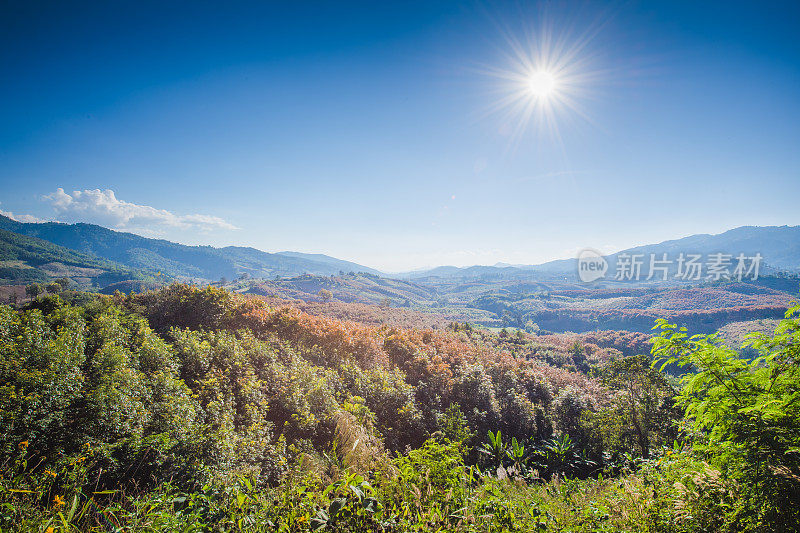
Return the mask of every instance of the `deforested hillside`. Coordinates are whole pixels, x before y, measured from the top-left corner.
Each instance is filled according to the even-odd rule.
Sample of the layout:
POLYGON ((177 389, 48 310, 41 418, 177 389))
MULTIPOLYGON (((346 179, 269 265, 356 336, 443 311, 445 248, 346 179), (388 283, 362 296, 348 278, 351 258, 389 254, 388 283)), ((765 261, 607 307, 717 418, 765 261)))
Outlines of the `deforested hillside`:
POLYGON ((361 303, 381 306, 385 309, 410 310, 408 314, 425 315, 419 323, 431 324, 443 321, 467 322, 488 327, 508 327, 530 331, 581 332, 612 329, 623 331, 649 332, 655 319, 664 318, 707 334, 731 322, 780 318, 800 289, 800 278, 793 276, 778 277, 770 276, 746 283, 733 281, 677 285, 665 284, 642 287, 621 284, 611 287, 595 287, 570 283, 502 281, 455 282, 440 280, 399 280, 362 273, 343 273, 331 276, 306 275, 275 280, 239 280, 225 284, 226 288, 245 293, 300 300, 321 310, 326 308, 334 317, 347 316, 347 304, 361 303))

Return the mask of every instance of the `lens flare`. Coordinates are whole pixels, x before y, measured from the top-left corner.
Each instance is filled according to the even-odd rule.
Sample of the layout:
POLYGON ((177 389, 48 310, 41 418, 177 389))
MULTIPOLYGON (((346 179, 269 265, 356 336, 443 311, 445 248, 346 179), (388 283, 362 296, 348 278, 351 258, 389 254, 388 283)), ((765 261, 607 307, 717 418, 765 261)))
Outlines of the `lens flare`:
POLYGON ((494 79, 493 90, 498 96, 488 107, 485 115, 498 115, 502 121, 501 131, 508 135, 512 144, 516 145, 528 130, 534 129, 540 134, 549 136, 560 142, 561 136, 559 127, 576 120, 592 122, 582 105, 591 92, 609 73, 599 70, 592 44, 603 25, 600 21, 588 24, 582 33, 575 33, 575 24, 563 24, 564 32, 555 32, 556 24, 550 24, 544 16, 539 30, 517 32, 526 37, 521 41, 510 30, 503 31, 501 66, 484 67, 478 71, 494 79))

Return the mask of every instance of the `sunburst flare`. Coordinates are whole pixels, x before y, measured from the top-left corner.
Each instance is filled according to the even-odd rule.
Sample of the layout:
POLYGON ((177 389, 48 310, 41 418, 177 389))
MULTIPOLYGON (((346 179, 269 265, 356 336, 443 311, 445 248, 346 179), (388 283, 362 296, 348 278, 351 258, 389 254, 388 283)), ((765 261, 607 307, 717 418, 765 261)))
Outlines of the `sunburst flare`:
POLYGON ((601 25, 595 25, 579 35, 568 32, 556 34, 552 24, 543 24, 538 31, 528 33, 524 41, 517 38, 509 31, 503 32, 504 41, 503 66, 483 68, 481 72, 497 80, 494 89, 498 97, 488 106, 488 114, 499 114, 514 143, 518 142, 524 133, 532 129, 560 140, 561 136, 559 125, 578 119, 592 122, 582 104, 590 94, 596 82, 604 76, 596 64, 589 46, 599 31, 601 25))

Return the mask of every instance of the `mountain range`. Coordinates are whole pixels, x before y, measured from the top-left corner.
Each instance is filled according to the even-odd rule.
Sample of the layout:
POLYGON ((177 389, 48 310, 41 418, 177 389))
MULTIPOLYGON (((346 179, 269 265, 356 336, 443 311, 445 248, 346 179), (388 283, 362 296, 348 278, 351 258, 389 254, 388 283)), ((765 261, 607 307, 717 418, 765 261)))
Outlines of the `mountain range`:
POLYGON ((332 275, 341 272, 367 272, 377 274, 376 270, 354 263, 319 254, 305 254, 294 252, 269 253, 253 248, 232 246, 221 248, 206 246, 190 246, 159 239, 148 238, 130 233, 115 231, 96 225, 83 223, 67 224, 54 222, 38 223, 22 223, 0 215, 0 229, 43 240, 78 252, 124 265, 130 268, 180 279, 211 281, 236 278, 244 275, 256 278, 288 277, 303 274, 332 275))
MULTIPOLYGON (((761 273, 773 273, 781 271, 793 273, 800 272, 800 226, 744 226, 718 234, 697 234, 683 238, 630 248, 604 256, 612 276, 620 256, 624 254, 641 256, 646 263, 652 254, 659 258, 666 254, 668 260, 676 261, 680 253, 700 255, 704 260, 717 253, 731 255, 733 263, 740 253, 750 258, 759 253, 763 258, 761 273)), ((501 263, 491 266, 471 266, 467 267, 441 266, 429 270, 411 272, 404 276, 410 279, 420 279, 433 277, 469 279, 521 279, 546 280, 571 276, 574 280, 577 269, 577 258, 552 261, 537 265, 510 265, 501 263)), ((643 273, 650 266, 644 265, 643 273)), ((676 267, 674 262, 670 271, 676 267)))
MULTIPOLYGON (((289 251, 271 253, 248 247, 231 246, 219 248, 208 246, 190 246, 113 230, 87 223, 68 224, 55 222, 37 223, 23 223, 0 215, 0 240, 9 251, 20 244, 14 234, 34 239, 25 243, 28 248, 33 249, 55 245, 61 249, 51 247, 47 261, 36 259, 27 262, 16 252, 6 252, 1 267, 6 269, 25 268, 29 272, 11 271, 0 277, 8 283, 14 280, 35 279, 30 268, 40 265, 58 263, 116 273, 103 279, 118 280, 128 274, 132 279, 157 275, 173 279, 203 282, 244 278, 274 279, 304 275, 329 276, 352 272, 405 279, 423 283, 427 280, 488 280, 497 279, 543 281, 576 281, 577 260, 573 259, 553 261, 538 265, 506 265, 458 267, 448 266, 390 276, 370 267, 321 254, 312 254, 289 251), (23 261, 23 266, 12 261, 23 261)), ((748 226, 734 229, 717 235, 701 234, 628 249, 604 257, 612 270, 621 254, 659 255, 665 254, 674 259, 680 252, 707 255, 717 253, 754 255, 759 252, 763 258, 765 272, 800 272, 800 226, 776 226, 764 227, 748 226)))

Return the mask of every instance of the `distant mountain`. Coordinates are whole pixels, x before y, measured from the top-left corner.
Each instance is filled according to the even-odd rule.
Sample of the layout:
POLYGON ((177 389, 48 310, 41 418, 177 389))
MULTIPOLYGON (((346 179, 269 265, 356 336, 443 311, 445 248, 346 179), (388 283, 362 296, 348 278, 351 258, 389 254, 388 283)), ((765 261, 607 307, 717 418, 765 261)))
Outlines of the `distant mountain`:
POLYGON ((337 274, 344 264, 347 271, 376 272, 367 267, 321 255, 318 259, 309 259, 306 254, 292 255, 291 251, 280 254, 264 252, 253 248, 237 247, 216 248, 209 246, 188 246, 164 240, 147 238, 129 233, 114 231, 94 224, 32 223, 21 223, 0 215, 0 229, 38 238, 84 253, 120 263, 134 269, 145 269, 181 278, 217 280, 223 277, 234 278, 247 274, 253 277, 266 278, 292 276, 304 274, 327 275, 337 274))
POLYGON ((538 266, 488 266, 477 265, 466 267, 442 266, 427 270, 404 273, 398 276, 407 279, 416 280, 430 278, 446 278, 472 280, 527 279, 533 279, 537 280, 554 277, 551 273, 537 272, 538 266))
POLYGON ((380 271, 370 268, 348 261, 342 260, 322 254, 312 254, 286 251, 276 253, 279 255, 307 260, 330 265, 345 273, 354 272, 365 272, 377 275, 383 275, 380 271))
MULTIPOLYGON (((605 256, 611 268, 615 265, 620 254, 643 255, 649 262, 650 254, 655 254, 658 259, 666 253, 668 259, 676 260, 680 253, 701 255, 705 261, 711 254, 723 253, 735 257, 740 254, 750 257, 760 254, 763 258, 762 267, 764 272, 774 272, 778 270, 793 272, 800 272, 800 226, 744 226, 718 234, 698 234, 679 239, 670 240, 655 244, 644 245, 627 249, 605 256)), ((561 272, 574 272, 578 265, 575 259, 548 262, 531 268, 538 271, 561 272)))
POLYGON ((103 287, 119 281, 144 278, 144 273, 98 257, 86 254, 39 239, 0 229, 0 284, 23 284, 46 281, 50 279, 66 277, 72 279, 77 285, 85 287, 103 287))
MULTIPOLYGON (((420 270, 399 274, 399 277, 411 278, 438 277, 461 277, 467 273, 468 269, 475 267, 438 266, 427 270, 420 270)), ((496 267, 476 267, 478 268, 494 268, 496 267)))
MULTIPOLYGON (((355 272, 383 275, 375 269, 321 254, 312 254, 288 251, 271 253, 248 247, 234 247, 188 246, 164 240, 147 238, 90 224, 36 223, 22 223, 0 215, 0 229, 42 239, 87 255, 105 259, 134 270, 157 272, 177 278, 203 280, 236 279, 245 274, 255 278, 293 277, 306 274, 324 276, 355 272)), ((758 252, 763 257, 762 274, 774 273, 778 270, 800 273, 800 226, 750 227, 737 228, 717 235, 702 234, 629 249, 605 256, 610 266, 604 281, 610 281, 614 274, 617 259, 621 253, 642 254, 645 264, 641 272, 646 273, 651 252, 660 258, 663 253, 674 261, 680 253, 702 254, 704 261, 713 253, 754 256, 758 252)), ((510 265, 499 263, 493 266, 473 266, 467 267, 443 266, 393 276, 409 280, 442 279, 462 280, 478 283, 499 280, 515 280, 541 282, 576 282, 577 263, 574 258, 535 265, 510 265)))
MULTIPOLYGON (((705 261, 711 254, 721 253, 733 255, 743 254, 750 257, 760 252, 762 258, 762 272, 774 272, 778 270, 800 273, 800 226, 770 226, 766 227, 744 226, 715 235, 699 234, 655 244, 644 245, 624 250, 605 257, 609 264, 609 271, 613 277, 618 256, 622 254, 641 254, 648 262, 651 253, 660 258, 665 252, 668 259, 676 260, 679 254, 700 254, 705 261)), ((434 277, 468 279, 525 279, 546 281, 568 277, 575 278, 577 263, 576 258, 552 261, 538 265, 506 265, 500 262, 494 266, 474 266, 461 268, 449 266, 409 273, 404 276, 414 280, 434 277)))
POLYGON ((723 253, 735 256, 741 253, 751 257, 760 252, 765 264, 777 269, 792 271, 800 271, 800 226, 771 226, 767 227, 743 226, 715 235, 702 234, 694 235, 680 239, 666 241, 658 244, 635 247, 623 252, 634 254, 667 253, 668 257, 677 255, 681 252, 708 255, 716 253, 723 253))

